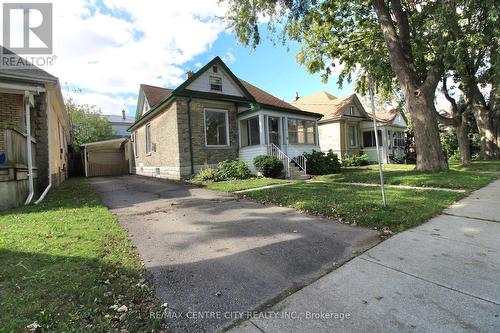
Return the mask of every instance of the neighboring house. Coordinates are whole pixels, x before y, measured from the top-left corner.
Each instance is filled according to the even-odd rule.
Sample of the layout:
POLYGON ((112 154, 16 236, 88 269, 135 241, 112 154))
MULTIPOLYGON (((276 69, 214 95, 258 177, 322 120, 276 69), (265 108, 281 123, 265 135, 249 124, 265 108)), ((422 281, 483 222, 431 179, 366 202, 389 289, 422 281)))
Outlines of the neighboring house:
MULTIPOLYGON (((377 161, 372 115, 366 111, 356 94, 342 98, 338 98, 326 92, 319 92, 309 96, 298 98, 291 104, 305 111, 320 113, 324 116, 319 122, 319 140, 322 151, 333 150, 340 158, 344 158, 360 154, 362 152, 368 155, 370 161, 377 161)), ((377 121, 379 142, 381 149, 381 159, 383 163, 389 163, 404 156, 404 134, 407 125, 403 113, 396 110, 376 114, 377 121)))
POLYGON ((129 116, 127 116, 125 110, 121 110, 122 115, 104 115, 108 120, 112 128, 115 132, 115 137, 118 138, 127 137, 129 134, 127 130, 134 122, 136 118, 129 116))
POLYGON ((238 159, 245 161, 252 172, 256 172, 253 165, 254 157, 264 154, 270 154, 280 157, 285 163, 285 167, 291 175, 305 165, 301 154, 314 150, 319 150, 317 122, 321 115, 313 112, 303 111, 236 77, 218 56, 195 73, 189 72, 187 80, 175 89, 169 89, 144 85, 140 86, 136 117, 136 122, 130 127, 132 147, 131 172, 136 174, 174 179, 189 177, 205 166, 214 166, 220 161, 238 159), (295 157, 298 163, 288 162, 295 157))
MULTIPOLYGON (((5 209, 21 205, 38 199, 48 191, 49 186, 56 186, 67 178, 68 166, 67 152, 70 141, 70 121, 66 112, 58 79, 50 74, 32 65, 28 67, 0 67, 0 209, 5 209), (29 153, 31 149, 31 159, 29 153)), ((0 46, 2 59, 19 59, 19 56, 0 46)))

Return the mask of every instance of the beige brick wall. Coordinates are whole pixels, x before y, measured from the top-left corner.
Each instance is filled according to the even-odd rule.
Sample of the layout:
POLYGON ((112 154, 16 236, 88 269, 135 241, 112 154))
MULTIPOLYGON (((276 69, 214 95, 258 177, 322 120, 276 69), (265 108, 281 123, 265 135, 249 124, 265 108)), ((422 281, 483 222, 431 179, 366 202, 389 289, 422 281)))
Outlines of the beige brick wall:
MULTIPOLYGON (((191 114, 192 133, 193 157, 195 172, 205 165, 213 165, 225 160, 233 160, 238 158, 238 138, 237 109, 235 103, 198 99, 192 99, 190 104, 191 114), (211 147, 206 147, 205 142, 204 112, 205 108, 228 110, 229 124, 229 130, 230 146, 218 148, 211 147)), ((189 134, 187 108, 187 98, 177 99, 178 111, 179 134, 180 150, 180 163, 182 176, 189 176, 191 172, 191 168, 189 151, 189 134)))
POLYGON ((160 177, 169 178, 179 178, 178 172, 179 166, 179 150, 177 120, 177 108, 174 101, 152 119, 135 130, 135 140, 134 147, 137 147, 137 152, 134 152, 134 161, 137 174, 141 174, 149 176, 154 176, 156 172, 155 168, 161 168, 161 173, 160 177), (150 154, 146 154, 146 125, 151 123, 152 142, 156 147, 156 151, 152 151, 150 154), (142 171, 140 170, 142 163, 142 171))

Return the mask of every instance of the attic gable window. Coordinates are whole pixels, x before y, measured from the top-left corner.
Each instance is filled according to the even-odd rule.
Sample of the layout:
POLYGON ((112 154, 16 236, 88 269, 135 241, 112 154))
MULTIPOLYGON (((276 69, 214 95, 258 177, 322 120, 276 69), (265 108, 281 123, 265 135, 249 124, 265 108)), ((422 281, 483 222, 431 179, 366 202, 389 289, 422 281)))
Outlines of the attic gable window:
POLYGON ((350 105, 352 106, 349 106, 349 115, 354 115, 355 113, 354 106, 350 105))
POLYGON ((220 77, 214 76, 210 76, 209 78, 210 90, 217 91, 222 91, 222 78, 220 77))
POLYGON ((214 65, 212 68, 213 73, 218 73, 218 67, 214 65))
POLYGON ((144 98, 143 106, 142 110, 142 114, 148 113, 147 112, 150 110, 150 106, 146 98, 144 98))

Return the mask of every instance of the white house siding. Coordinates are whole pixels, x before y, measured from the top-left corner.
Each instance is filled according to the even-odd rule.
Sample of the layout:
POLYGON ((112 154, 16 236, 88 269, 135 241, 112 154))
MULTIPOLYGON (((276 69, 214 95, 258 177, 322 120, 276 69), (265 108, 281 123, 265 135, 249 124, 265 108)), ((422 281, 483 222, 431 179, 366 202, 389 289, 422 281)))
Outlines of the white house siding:
POLYGON ((244 95, 240 89, 237 85, 223 69, 221 66, 217 66, 218 68, 218 72, 214 73, 212 68, 209 69, 202 74, 190 84, 188 85, 186 89, 205 92, 216 93, 235 96, 243 97, 244 95), (217 76, 222 78, 222 91, 217 91, 210 89, 209 76, 217 76))
POLYGON ((319 142, 321 151, 326 152, 330 150, 330 149, 339 156, 341 156, 341 144, 340 137, 339 133, 342 132, 340 128, 341 124, 340 122, 332 122, 330 123, 324 123, 319 126, 319 142))
POLYGON ((262 155, 266 155, 267 153, 267 149, 266 145, 252 145, 254 146, 249 146, 240 148, 239 152, 239 156, 238 159, 244 161, 247 165, 249 168, 251 173, 253 174, 257 174, 257 172, 253 164, 253 161, 256 156, 262 155))
POLYGON ((313 149, 315 151, 321 151, 320 146, 314 145, 306 145, 300 144, 302 145, 288 145, 288 147, 286 147, 287 153, 287 155, 291 158, 293 158, 304 153, 312 153, 313 149))

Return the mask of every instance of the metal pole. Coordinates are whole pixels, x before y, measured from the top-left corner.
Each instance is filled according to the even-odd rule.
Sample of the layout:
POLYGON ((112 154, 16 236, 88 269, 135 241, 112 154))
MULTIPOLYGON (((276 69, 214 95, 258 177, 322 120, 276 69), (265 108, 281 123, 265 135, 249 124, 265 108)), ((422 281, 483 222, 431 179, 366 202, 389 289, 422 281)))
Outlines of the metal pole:
POLYGON ((384 178, 383 174, 381 161, 380 156, 380 151, 378 139, 378 134, 376 116, 374 98, 374 86, 373 79, 370 74, 368 78, 369 80, 369 88, 371 104, 372 112, 373 124, 374 130, 377 155, 377 159, 379 168, 380 181, 381 185, 381 190, 383 202, 384 207, 387 207, 385 192, 384 185, 384 178))

